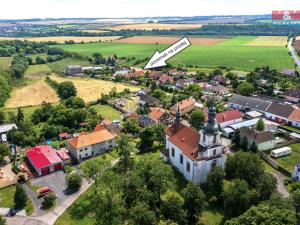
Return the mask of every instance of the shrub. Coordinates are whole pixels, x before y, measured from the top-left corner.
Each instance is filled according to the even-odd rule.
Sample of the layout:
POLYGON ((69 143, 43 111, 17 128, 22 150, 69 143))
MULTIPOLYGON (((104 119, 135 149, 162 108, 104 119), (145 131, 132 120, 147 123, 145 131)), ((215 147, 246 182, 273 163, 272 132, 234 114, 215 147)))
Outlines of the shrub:
POLYGON ((82 179, 80 175, 77 173, 76 172, 68 174, 67 178, 68 188, 69 191, 74 192, 78 191, 80 189, 82 181, 82 179))
POLYGON ((75 168, 70 165, 66 165, 63 167, 63 171, 68 174, 76 170, 75 169, 75 168))
POLYGON ((56 195, 52 193, 48 194, 44 197, 44 199, 42 203, 42 208, 44 209, 48 209, 52 207, 53 206, 56 199, 56 195))

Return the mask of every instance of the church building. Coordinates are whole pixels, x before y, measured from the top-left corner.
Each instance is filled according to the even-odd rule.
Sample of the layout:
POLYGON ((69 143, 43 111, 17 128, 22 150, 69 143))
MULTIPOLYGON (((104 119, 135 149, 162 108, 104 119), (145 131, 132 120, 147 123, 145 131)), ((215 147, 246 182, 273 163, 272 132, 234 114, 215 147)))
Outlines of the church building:
POLYGON ((205 182, 209 173, 214 166, 224 167, 226 160, 226 147, 222 145, 221 138, 221 134, 216 118, 216 110, 214 106, 209 107, 208 120, 203 129, 198 132, 190 127, 186 126, 180 122, 181 118, 180 111, 177 111, 175 119, 170 127, 166 129, 166 148, 161 153, 161 157, 168 162, 177 170, 189 181, 200 183, 205 182))

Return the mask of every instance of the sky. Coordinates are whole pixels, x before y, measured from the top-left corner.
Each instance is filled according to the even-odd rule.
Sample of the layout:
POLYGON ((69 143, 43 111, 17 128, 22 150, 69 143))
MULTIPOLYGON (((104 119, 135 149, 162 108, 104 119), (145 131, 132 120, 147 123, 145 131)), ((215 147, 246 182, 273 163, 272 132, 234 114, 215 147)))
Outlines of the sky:
POLYGON ((193 16, 216 15, 242 15, 265 14, 270 14, 274 10, 300 10, 300 0, 0 0, 1 11, 0 15, 0 19, 18 19, 41 18, 98 18, 143 17, 170 16, 193 16))

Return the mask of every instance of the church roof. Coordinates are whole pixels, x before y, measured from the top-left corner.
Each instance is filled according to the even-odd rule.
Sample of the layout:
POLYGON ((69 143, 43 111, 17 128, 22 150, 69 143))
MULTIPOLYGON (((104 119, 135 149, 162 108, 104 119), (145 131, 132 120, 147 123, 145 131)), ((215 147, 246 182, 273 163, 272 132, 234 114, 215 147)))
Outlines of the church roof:
POLYGON ((198 151, 199 147, 200 134, 196 131, 191 128, 186 126, 181 123, 177 124, 179 125, 174 126, 174 125, 166 129, 166 133, 169 137, 168 140, 173 144, 179 148, 182 152, 184 154, 189 158, 192 160, 196 159, 197 154, 194 154, 198 151))

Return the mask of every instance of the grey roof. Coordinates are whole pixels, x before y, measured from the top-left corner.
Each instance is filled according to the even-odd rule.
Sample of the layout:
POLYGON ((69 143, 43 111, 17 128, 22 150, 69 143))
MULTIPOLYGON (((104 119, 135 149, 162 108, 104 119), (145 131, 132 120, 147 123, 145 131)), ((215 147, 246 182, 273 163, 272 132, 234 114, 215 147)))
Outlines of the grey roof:
POLYGON ((236 94, 234 94, 229 100, 229 102, 240 105, 244 108, 248 108, 252 110, 266 111, 266 109, 270 106, 272 102, 265 100, 253 97, 249 97, 236 94))
POLYGON ((290 115, 294 110, 294 109, 291 105, 285 104, 275 103, 273 103, 268 107, 267 112, 270 113, 271 113, 275 115, 280 116, 284 118, 288 118, 290 115))
POLYGON ((0 125, 0 133, 6 133, 14 128, 17 129, 17 128, 16 124, 12 123, 14 124, 10 124, 0 125))

